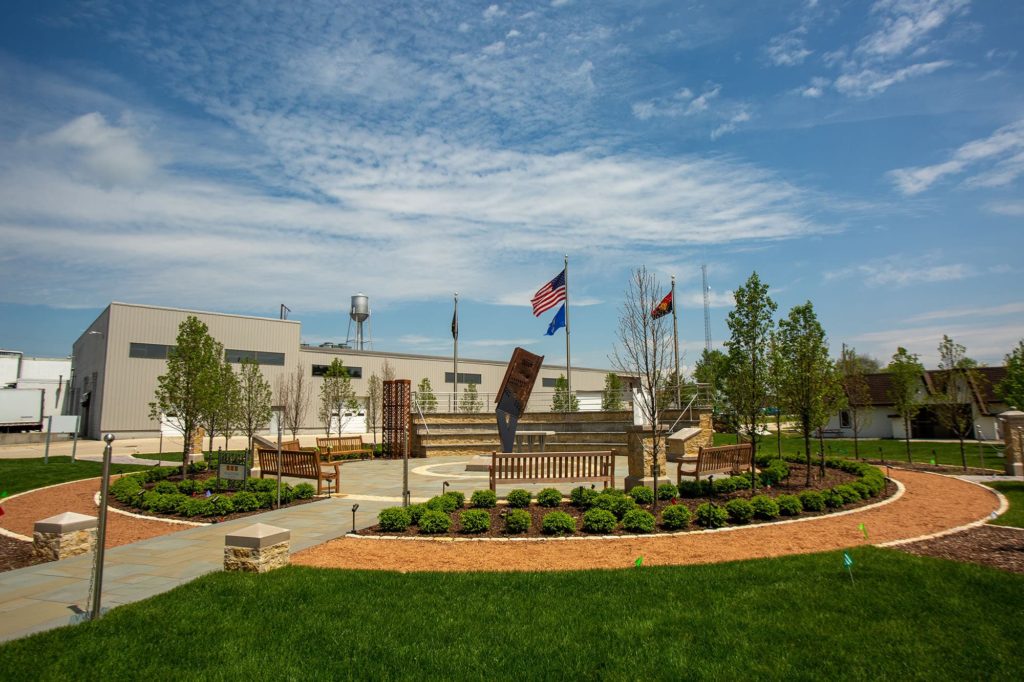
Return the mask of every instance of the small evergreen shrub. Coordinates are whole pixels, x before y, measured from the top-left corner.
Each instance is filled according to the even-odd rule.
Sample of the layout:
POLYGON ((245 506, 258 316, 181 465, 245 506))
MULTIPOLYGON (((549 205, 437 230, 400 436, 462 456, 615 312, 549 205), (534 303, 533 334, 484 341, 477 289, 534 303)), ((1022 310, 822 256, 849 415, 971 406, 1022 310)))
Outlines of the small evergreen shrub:
POLYGON ((180 471, 180 467, 154 467, 146 470, 144 475, 146 483, 151 483, 163 480, 180 471))
POLYGON ((761 485, 768 485, 775 486, 789 475, 790 471, 789 465, 783 459, 773 459, 767 466, 762 469, 760 476, 761 485))
POLYGON ((628 531, 636 533, 650 533, 654 531, 656 522, 654 515, 647 511, 642 509, 634 509, 625 514, 622 521, 623 528, 628 531))
POLYGON ((245 512, 252 511, 259 508, 259 501, 254 493, 243 491, 234 494, 232 498, 235 512, 245 512))
POLYGON ((856 481, 847 485, 857 491, 861 499, 867 499, 872 496, 869 487, 860 481, 856 481))
POLYGON ((766 495, 758 495, 753 497, 750 501, 756 518, 761 519, 769 520, 777 518, 780 514, 780 508, 778 503, 770 497, 766 495))
POLYGON ((187 479, 177 483, 177 491, 183 494, 191 495, 197 492, 201 486, 199 482, 193 479, 187 479))
POLYGON ((560 511, 548 512, 543 518, 542 523, 542 530, 545 534, 556 535, 573 534, 576 529, 574 519, 567 513, 560 511))
POLYGON ((663 483, 658 486, 657 494, 658 500, 670 500, 677 497, 679 494, 677 486, 672 483, 663 483))
POLYGON ((689 508, 684 505, 679 504, 677 505, 671 505, 665 508, 662 512, 662 526, 669 530, 676 530, 684 528, 688 526, 693 518, 689 508))
POLYGON ((618 523, 618 521, 613 513, 603 509, 593 508, 586 511, 583 515, 582 528, 585 532, 594 533, 608 533, 614 530, 618 523))
POLYGON ((142 496, 139 505, 143 510, 159 511, 164 495, 153 491, 147 491, 142 496))
POLYGON ((510 508, 519 509, 528 507, 530 503, 532 496, 528 490, 522 489, 512 489, 507 496, 507 503, 510 508))
POLYGON ((562 497, 562 495, 560 491, 554 488, 546 488, 537 493, 537 501, 540 506, 547 507, 556 507, 560 505, 562 497))
POLYGON ((742 490, 751 488, 751 477, 749 472, 745 472, 732 477, 731 475, 730 479, 736 490, 742 490))
POLYGON ((703 496, 705 493, 705 486, 699 481, 682 481, 678 486, 678 492, 680 497, 687 498, 697 498, 703 496))
POLYGON ((162 494, 174 494, 179 492, 179 488, 175 483, 168 481, 160 481, 153 486, 152 490, 162 494))
POLYGON ((224 495, 219 495, 208 499, 209 505, 208 515, 225 515, 233 513, 235 509, 232 498, 224 495))
POLYGON ((641 505, 652 504, 654 501, 654 491, 650 488, 638 485, 632 488, 628 493, 636 503, 641 505))
POLYGON ((823 496, 825 505, 828 509, 838 509, 842 507, 844 503, 844 499, 842 495, 837 492, 832 490, 824 492, 823 496))
POLYGON ((377 519, 380 530, 386 532, 401 532, 406 530, 411 522, 410 515, 407 508, 396 506, 383 509, 378 513, 377 519))
POLYGON ((126 504, 136 504, 139 498, 139 493, 143 489, 137 477, 131 476, 121 478, 111 485, 109 491, 110 495, 119 501, 126 504))
POLYGON ((725 507, 729 517, 730 521, 736 524, 745 524, 749 522, 754 514, 754 508, 750 501, 740 498, 729 500, 725 507))
POLYGON ((436 496, 429 499, 426 503, 427 509, 449 513, 454 512, 458 507, 457 499, 454 497, 447 494, 440 496, 436 496))
POLYGON ((798 516, 803 510, 803 506, 801 503, 800 498, 794 495, 779 495, 775 500, 779 508, 780 514, 784 516, 798 516))
POLYGON ((803 509, 809 511, 822 511, 825 507, 825 500, 821 493, 817 491, 808 490, 800 493, 799 498, 803 509))
POLYGON ((582 509, 588 509, 592 507, 599 493, 599 492, 592 488, 588 488, 581 486, 571 490, 570 500, 572 505, 582 509))
POLYGON ((184 516, 189 517, 213 515, 213 508, 211 502, 205 498, 193 498, 182 495, 184 500, 177 508, 178 513, 184 516))
POLYGON ((462 509, 465 505, 465 494, 459 491, 450 490, 443 494, 449 496, 455 500, 455 509, 462 509))
POLYGON ((594 508, 604 509, 611 512, 620 520, 630 511, 637 507, 636 503, 633 498, 623 494, 609 494, 603 492, 595 499, 594 508))
POLYGON ((490 529, 490 515, 484 508, 473 509, 460 513, 459 518, 462 533, 476 534, 485 532, 490 529))
POLYGON ((737 482, 734 476, 713 481, 713 490, 716 495, 722 495, 734 492, 737 488, 737 482))
POLYGON ((525 532, 529 529, 531 522, 531 515, 526 511, 522 509, 511 509, 505 518, 504 531, 509 534, 517 534, 525 532))
POLYGON ((191 499, 187 496, 177 493, 171 494, 162 494, 162 497, 157 501, 157 505, 155 511, 169 514, 178 513, 179 507, 187 501, 191 499))
POLYGON ((861 500, 861 495, 852 485, 844 484, 843 485, 839 485, 833 488, 833 492, 838 493, 843 499, 844 503, 852 503, 861 500))
POLYGON ((697 507, 695 516, 697 524, 706 528, 718 528, 725 525, 728 518, 728 514, 725 509, 712 503, 703 503, 697 507))
POLYGON ((314 486, 308 483, 300 483, 293 488, 294 497, 297 499, 310 499, 314 497, 316 490, 314 486))
POLYGON ((418 503, 414 504, 410 504, 406 509, 410 516, 410 523, 413 525, 418 525, 421 517, 424 512, 427 511, 427 506, 423 503, 418 503))
POLYGON ((418 525, 421 533, 428 534, 439 534, 446 533, 451 529, 452 522, 448 514, 443 511, 436 509, 429 509, 421 515, 418 525))
POLYGON ((497 503, 497 497, 494 491, 487 489, 485 490, 478 490, 473 492, 471 498, 471 506, 480 509, 487 509, 494 508, 497 503))
POLYGON ((255 492, 272 492, 276 491, 276 479, 256 479, 250 480, 250 484, 255 492))
POLYGON ((257 492, 256 495, 260 505, 260 508, 271 508, 275 505, 276 498, 274 493, 266 492, 257 492))

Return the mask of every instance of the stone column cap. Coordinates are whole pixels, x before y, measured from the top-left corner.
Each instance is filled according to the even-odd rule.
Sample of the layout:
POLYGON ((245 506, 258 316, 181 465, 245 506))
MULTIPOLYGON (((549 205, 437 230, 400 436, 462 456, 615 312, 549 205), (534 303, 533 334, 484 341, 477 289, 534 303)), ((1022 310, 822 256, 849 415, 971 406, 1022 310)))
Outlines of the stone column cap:
POLYGON ((225 546, 240 547, 258 549, 290 540, 290 530, 262 523, 257 523, 225 535, 225 546))
POLYGON ((34 532, 55 533, 64 533, 91 528, 98 527, 98 518, 74 512, 66 512, 35 522, 34 527, 34 532))
POLYGON ((1024 411, 1016 410, 1008 410, 996 415, 1001 419, 1017 419, 1024 418, 1024 411))

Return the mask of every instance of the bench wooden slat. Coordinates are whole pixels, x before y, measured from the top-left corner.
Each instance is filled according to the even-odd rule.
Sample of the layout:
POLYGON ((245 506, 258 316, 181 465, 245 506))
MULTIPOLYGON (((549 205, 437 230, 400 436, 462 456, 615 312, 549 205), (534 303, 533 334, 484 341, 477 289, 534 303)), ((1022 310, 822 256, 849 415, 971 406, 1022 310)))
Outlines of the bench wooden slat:
POLYGON ((677 472, 677 484, 681 483, 684 476, 691 477, 697 482, 702 476, 717 473, 734 473, 749 469, 752 456, 752 447, 750 443, 711 447, 701 447, 698 452, 696 466, 691 470, 684 470, 683 466, 686 462, 679 462, 677 472))
POLYGON ((585 452, 533 453, 492 453, 492 462, 489 468, 490 489, 496 491, 497 483, 518 483, 601 482, 606 487, 615 483, 615 460, 611 451, 590 451, 585 452))
POLYGON ((260 477, 264 478, 267 474, 277 474, 279 470, 282 476, 311 479, 317 481, 317 495, 322 494, 323 483, 333 481, 336 492, 340 483, 340 469, 338 464, 333 464, 333 472, 325 469, 321 466, 319 454, 310 450, 288 450, 282 449, 280 455, 280 470, 278 466, 278 453, 276 449, 259 448, 257 451, 260 465, 260 477))
POLYGON ((360 436, 341 436, 339 437, 317 437, 317 448, 321 453, 329 456, 358 454, 367 456, 372 458, 373 454, 364 444, 360 436))

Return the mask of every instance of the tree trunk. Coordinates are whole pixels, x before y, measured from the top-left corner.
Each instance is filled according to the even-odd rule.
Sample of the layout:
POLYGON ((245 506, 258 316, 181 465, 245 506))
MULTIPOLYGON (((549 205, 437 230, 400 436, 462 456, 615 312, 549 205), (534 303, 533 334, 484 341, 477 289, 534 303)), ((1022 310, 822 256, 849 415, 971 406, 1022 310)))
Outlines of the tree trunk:
POLYGON ((781 446, 781 412, 777 409, 776 415, 777 437, 777 453, 779 458, 782 459, 781 446))
POLYGON ((188 464, 190 445, 192 438, 192 432, 186 429, 184 433, 183 457, 182 468, 182 480, 186 480, 188 477, 188 464))
POLYGON ((804 426, 803 431, 805 450, 806 476, 805 486, 810 487, 811 483, 811 474, 810 476, 811 466, 810 450, 809 448, 810 440, 809 427, 804 426))
POLYGON ((823 430, 819 427, 819 452, 820 474, 823 480, 825 476, 825 454, 823 440, 823 430))
POLYGON ((958 434, 959 440, 960 450, 962 461, 963 470, 966 472, 968 468, 966 457, 964 443, 964 439, 962 433, 958 434))
POLYGON ((755 463, 757 454, 757 429, 758 423, 756 415, 753 415, 752 422, 753 427, 750 435, 752 448, 751 453, 750 473, 751 479, 751 487, 752 495, 757 495, 757 484, 755 463))
POLYGON ((854 447, 855 457, 858 461, 860 459, 859 452, 859 434, 858 415, 856 410, 851 410, 851 413, 853 420, 854 447))
POLYGON ((908 463, 912 463, 912 459, 910 447, 910 422, 909 418, 904 417, 905 435, 905 442, 907 459, 908 463))

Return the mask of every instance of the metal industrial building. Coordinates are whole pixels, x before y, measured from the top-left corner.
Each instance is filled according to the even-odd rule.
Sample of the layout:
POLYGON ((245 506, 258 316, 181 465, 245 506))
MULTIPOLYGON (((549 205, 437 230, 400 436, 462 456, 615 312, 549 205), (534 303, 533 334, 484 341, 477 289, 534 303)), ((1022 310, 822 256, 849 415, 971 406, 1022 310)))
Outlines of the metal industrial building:
MULTIPOLYGON (((322 373, 334 358, 340 358, 348 369, 356 395, 365 398, 371 375, 383 376, 385 362, 393 368, 395 378, 412 380, 413 388, 424 377, 430 380, 440 411, 447 411, 453 388, 453 358, 433 356, 302 345, 300 321, 208 312, 115 302, 110 304, 73 344, 73 372, 66 413, 81 415, 83 437, 94 438, 109 432, 122 437, 156 436, 162 425, 149 417, 149 403, 153 400, 158 377, 165 372, 167 350, 174 345, 180 323, 192 314, 208 326, 210 335, 224 346, 226 358, 234 364, 253 357, 272 387, 302 366, 310 382, 310 406, 302 432, 324 431, 316 416, 322 373)), ((475 382, 486 411, 492 408, 507 362, 459 358, 459 392, 468 384, 475 382)), ((572 367, 573 392, 579 397, 581 409, 599 409, 607 370, 572 367)), ((529 407, 533 410, 549 409, 555 380, 566 371, 564 366, 543 366, 529 407)))

